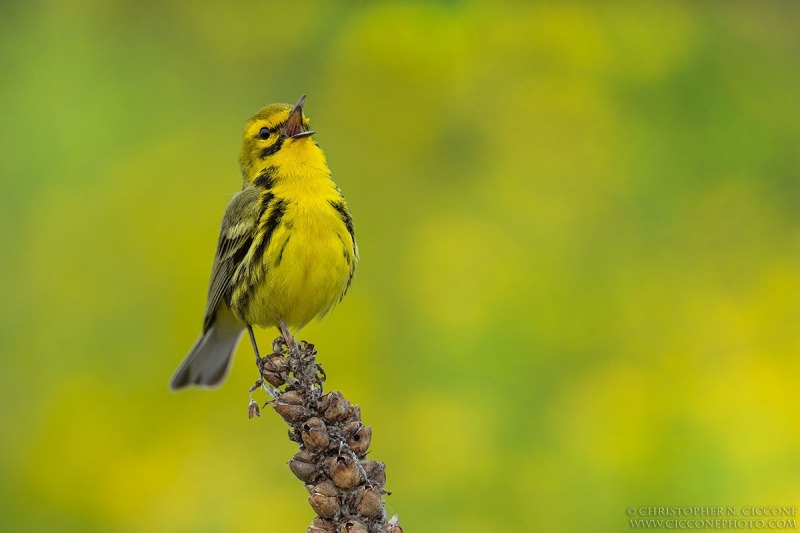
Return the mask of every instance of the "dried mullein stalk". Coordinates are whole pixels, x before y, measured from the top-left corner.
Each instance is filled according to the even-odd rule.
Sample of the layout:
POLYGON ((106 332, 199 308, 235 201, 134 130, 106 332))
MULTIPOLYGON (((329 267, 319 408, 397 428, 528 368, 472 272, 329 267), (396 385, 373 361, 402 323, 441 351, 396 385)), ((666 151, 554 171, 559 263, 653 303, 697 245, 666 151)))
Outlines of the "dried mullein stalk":
MULTIPOLYGON (((362 424, 360 407, 351 404, 340 392, 323 393, 325 373, 317 363, 315 346, 303 341, 290 348, 280 336, 273 343, 273 353, 257 361, 260 378, 249 392, 263 386, 273 397, 272 406, 290 426, 289 438, 299 444, 300 450, 289 462, 289 467, 296 477, 306 484, 309 491, 309 503, 317 515, 308 529, 308 533, 403 533, 403 529, 397 522, 397 517, 388 518, 384 507, 385 465, 380 462, 366 460, 372 437, 372 427, 362 424)), ((248 411, 250 417, 259 415, 258 404, 251 400, 248 411)))

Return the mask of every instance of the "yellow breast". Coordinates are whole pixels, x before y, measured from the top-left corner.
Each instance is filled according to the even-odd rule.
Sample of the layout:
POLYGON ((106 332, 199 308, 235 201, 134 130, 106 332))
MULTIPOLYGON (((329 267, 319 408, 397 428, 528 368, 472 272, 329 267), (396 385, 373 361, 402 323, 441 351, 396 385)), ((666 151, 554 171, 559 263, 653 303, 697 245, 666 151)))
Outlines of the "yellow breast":
POLYGON ((337 212, 326 202, 303 201, 288 204, 281 225, 275 230, 263 260, 264 275, 247 312, 247 322, 264 327, 274 325, 282 318, 292 327, 300 328, 315 317, 323 315, 334 307, 341 299, 348 285, 352 270, 353 250, 348 244, 350 236, 337 212))
MULTIPOLYGON (((340 192, 331 180, 323 159, 318 161, 311 157, 300 157, 284 149, 294 163, 283 165, 275 172, 280 172, 270 190, 263 194, 272 196, 272 202, 282 210, 280 221, 269 236, 260 264, 262 271, 253 273, 245 305, 238 312, 247 323, 263 327, 276 326, 281 318, 291 327, 300 328, 316 317, 324 315, 340 301, 348 287, 354 271, 357 254, 348 211, 340 192)), ((267 238, 261 230, 254 243, 257 248, 260 239, 267 238)), ((277 207, 264 214, 265 219, 273 215, 277 207)))

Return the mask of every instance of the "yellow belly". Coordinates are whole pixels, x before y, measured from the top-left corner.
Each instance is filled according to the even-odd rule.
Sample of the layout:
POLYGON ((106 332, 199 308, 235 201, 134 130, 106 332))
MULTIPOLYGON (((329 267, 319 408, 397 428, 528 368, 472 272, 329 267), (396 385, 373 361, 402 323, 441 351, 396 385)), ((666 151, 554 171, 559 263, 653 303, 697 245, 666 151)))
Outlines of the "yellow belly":
POLYGON ((318 212, 294 212, 276 229, 265 252, 262 263, 263 272, 259 281, 250 295, 247 306, 240 311, 246 322, 262 327, 277 326, 281 318, 292 328, 300 329, 314 318, 325 314, 339 302, 347 288, 350 277, 353 254, 350 237, 336 212, 326 206, 318 212))

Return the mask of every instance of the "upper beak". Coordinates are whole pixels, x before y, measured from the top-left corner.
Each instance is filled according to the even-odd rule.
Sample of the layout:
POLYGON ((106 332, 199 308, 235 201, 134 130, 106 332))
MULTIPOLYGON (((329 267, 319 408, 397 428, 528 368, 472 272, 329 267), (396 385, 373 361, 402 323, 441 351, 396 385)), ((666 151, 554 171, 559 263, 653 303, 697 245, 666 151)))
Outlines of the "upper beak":
POLYGON ((304 123, 303 116, 303 107, 306 95, 303 95, 299 100, 290 113, 287 119, 281 134, 283 137, 296 138, 306 137, 314 134, 316 131, 309 130, 304 123))

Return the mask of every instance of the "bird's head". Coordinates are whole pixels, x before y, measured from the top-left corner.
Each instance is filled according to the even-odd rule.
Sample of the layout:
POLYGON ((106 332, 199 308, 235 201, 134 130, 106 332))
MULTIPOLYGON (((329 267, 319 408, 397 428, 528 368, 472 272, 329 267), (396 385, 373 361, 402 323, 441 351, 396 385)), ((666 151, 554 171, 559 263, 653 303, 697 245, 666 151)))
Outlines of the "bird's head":
POLYGON ((280 104, 272 104, 263 108, 248 121, 244 131, 242 149, 240 155, 240 166, 245 183, 252 183, 263 169, 270 167, 286 172, 293 172, 304 166, 325 165, 324 156, 316 143, 311 137, 315 132, 309 129, 310 120, 302 113, 306 96, 304 94, 296 105, 280 104))

